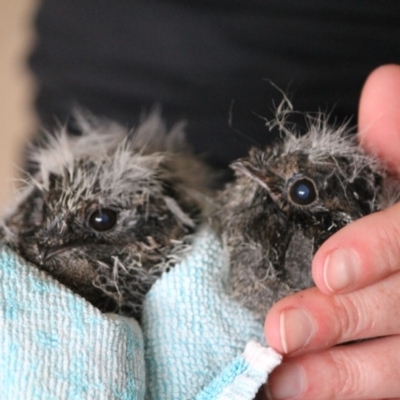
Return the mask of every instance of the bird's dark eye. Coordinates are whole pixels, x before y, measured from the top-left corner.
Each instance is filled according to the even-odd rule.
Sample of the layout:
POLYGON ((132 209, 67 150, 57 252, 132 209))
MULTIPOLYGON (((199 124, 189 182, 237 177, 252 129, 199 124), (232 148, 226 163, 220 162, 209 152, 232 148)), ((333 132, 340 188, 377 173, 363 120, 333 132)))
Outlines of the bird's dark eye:
POLYGON ((93 229, 100 232, 105 231, 112 229, 115 225, 117 221, 117 214, 114 210, 103 208, 105 209, 100 209, 93 212, 90 216, 88 222, 89 226, 93 229))
POLYGON ((289 191, 289 195, 292 202, 299 205, 309 205, 315 201, 317 197, 317 191, 314 183, 311 179, 307 178, 301 178, 296 181, 290 186, 289 191))

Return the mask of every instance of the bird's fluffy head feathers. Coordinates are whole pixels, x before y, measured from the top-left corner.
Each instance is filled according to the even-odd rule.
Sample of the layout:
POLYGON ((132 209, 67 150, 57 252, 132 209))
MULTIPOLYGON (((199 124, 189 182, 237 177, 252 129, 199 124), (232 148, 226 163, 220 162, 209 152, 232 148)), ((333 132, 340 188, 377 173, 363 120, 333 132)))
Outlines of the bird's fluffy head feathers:
POLYGON ((209 171, 203 162, 185 147, 182 123, 168 131, 159 114, 155 111, 133 131, 129 131, 120 125, 110 121, 80 114, 76 117, 83 135, 76 137, 69 136, 66 129, 62 129, 55 135, 48 135, 42 144, 32 149, 30 159, 36 166, 37 173, 28 176, 23 192, 3 221, 3 232, 6 242, 27 259, 46 271, 102 309, 109 307, 104 292, 113 298, 119 307, 129 313, 138 311, 144 295, 160 274, 171 266, 171 259, 177 260, 177 253, 182 253, 182 246, 189 246, 190 236, 201 220, 211 183, 209 171))

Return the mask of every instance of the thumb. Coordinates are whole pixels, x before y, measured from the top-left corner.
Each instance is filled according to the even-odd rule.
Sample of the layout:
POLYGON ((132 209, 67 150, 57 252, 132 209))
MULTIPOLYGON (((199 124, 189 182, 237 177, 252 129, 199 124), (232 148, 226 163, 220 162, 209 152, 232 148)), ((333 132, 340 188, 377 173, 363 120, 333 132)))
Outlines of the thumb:
POLYGON ((399 169, 400 163, 400 66, 396 65, 385 65, 375 70, 368 78, 363 88, 360 101, 359 110, 359 138, 363 146, 369 151, 381 158, 391 168, 399 169))

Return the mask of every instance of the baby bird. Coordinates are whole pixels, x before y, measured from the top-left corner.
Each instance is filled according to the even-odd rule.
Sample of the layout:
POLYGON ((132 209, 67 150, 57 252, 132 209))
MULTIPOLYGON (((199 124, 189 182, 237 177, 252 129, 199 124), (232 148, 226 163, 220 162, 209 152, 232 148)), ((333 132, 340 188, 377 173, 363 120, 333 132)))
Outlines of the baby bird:
POLYGON ((350 135, 346 127, 332 128, 321 118, 311 119, 307 135, 298 136, 284 129, 282 142, 263 149, 253 148, 248 156, 231 164, 236 177, 217 197, 216 206, 211 218, 213 227, 219 232, 230 255, 229 284, 232 296, 262 319, 273 304, 282 297, 313 285, 311 274, 311 262, 314 254, 324 241, 341 228, 358 218, 387 207, 397 201, 400 191, 399 184, 389 178, 386 170, 375 158, 367 154, 357 144, 355 135, 350 135))
POLYGON ((37 164, 38 172, 27 178, 25 188, 13 208, 3 220, 2 232, 3 240, 24 258, 51 275, 104 312, 111 311, 138 318, 144 296, 162 273, 172 267, 190 246, 192 235, 200 223, 211 185, 210 173, 204 163, 187 149, 184 142, 183 125, 179 123, 168 132, 158 113, 154 112, 131 133, 115 122, 77 115, 83 135, 72 140, 64 130, 54 137, 49 136, 45 145, 33 150, 31 160, 37 164))

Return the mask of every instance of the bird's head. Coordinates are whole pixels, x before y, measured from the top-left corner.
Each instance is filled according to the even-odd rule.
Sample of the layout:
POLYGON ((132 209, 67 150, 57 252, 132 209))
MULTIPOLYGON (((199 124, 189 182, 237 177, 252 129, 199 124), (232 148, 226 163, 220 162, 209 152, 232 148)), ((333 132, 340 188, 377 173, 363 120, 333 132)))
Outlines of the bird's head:
POLYGON ((371 156, 366 154, 357 143, 354 135, 350 136, 344 128, 332 128, 322 121, 315 125, 311 125, 308 133, 303 136, 286 133, 281 142, 263 149, 253 148, 248 156, 232 163, 236 178, 219 194, 215 213, 215 223, 229 249, 231 259, 230 280, 234 296, 260 315, 264 315, 273 303, 281 297, 313 285, 311 274, 311 263, 313 255, 322 243, 340 228, 361 217, 384 207, 385 188, 383 182, 386 178, 385 169, 371 156))
MULTIPOLYGON (((9 243, 27 259, 50 274, 101 309, 108 310, 119 307, 130 313, 137 305, 157 277, 170 266, 174 251, 182 247, 201 220, 203 194, 199 193, 208 189, 202 176, 207 172, 198 159, 186 151, 163 149, 161 140, 172 142, 162 125, 153 126, 151 131, 158 139, 157 151, 143 142, 147 132, 141 125, 142 130, 133 135, 120 130, 101 133, 90 130, 80 137, 72 140, 63 132, 56 137, 49 138, 49 142, 33 154, 39 168, 37 174, 28 178, 28 184, 21 199, 4 221, 9 243), (186 175, 193 165, 198 165, 197 178, 186 175), (180 159, 182 169, 176 167, 176 159, 180 159), (196 180, 204 182, 196 187, 196 180), (184 168, 185 164, 190 162, 191 167, 184 168)), ((155 141, 147 138, 153 146, 155 141)))

